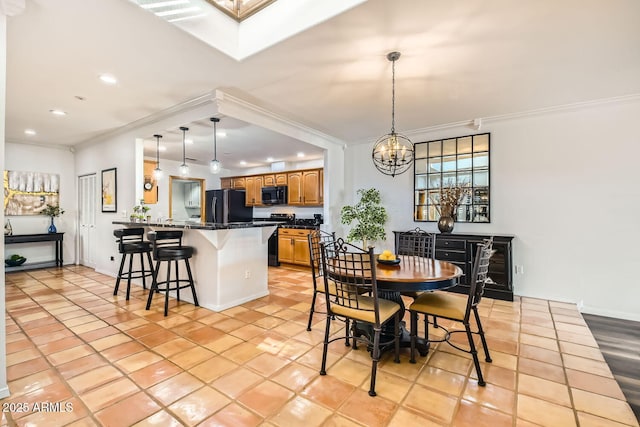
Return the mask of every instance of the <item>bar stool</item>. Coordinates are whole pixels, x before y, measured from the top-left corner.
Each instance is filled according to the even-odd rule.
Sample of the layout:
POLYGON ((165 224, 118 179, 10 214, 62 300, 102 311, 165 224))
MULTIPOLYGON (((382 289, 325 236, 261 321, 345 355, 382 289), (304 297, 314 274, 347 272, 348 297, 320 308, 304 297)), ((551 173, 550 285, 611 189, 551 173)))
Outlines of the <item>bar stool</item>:
POLYGON ((189 261, 193 254, 194 248, 190 246, 183 246, 182 243, 183 230, 162 230, 148 233, 148 238, 152 243, 153 258, 156 262, 154 280, 150 290, 147 302, 146 309, 149 311, 154 292, 165 291, 164 316, 168 315, 169 292, 175 290, 177 299, 180 302, 180 289, 191 287, 194 305, 199 306, 189 261), (188 275, 188 279, 180 279, 178 261, 184 260, 186 269, 188 275), (162 262, 167 262, 167 273, 164 281, 157 281, 160 268, 162 262), (171 279, 171 262, 174 261, 175 271, 175 279, 171 279))
POLYGON ((150 241, 144 241, 144 228, 126 228, 114 230, 113 234, 117 239, 119 253, 122 254, 120 266, 113 295, 117 295, 121 279, 127 279, 126 301, 130 300, 130 293, 131 279, 137 279, 142 278, 143 288, 146 289, 146 277, 149 276, 153 277, 154 271, 151 255, 152 248, 150 241), (133 270, 133 259, 135 254, 140 254, 140 270, 133 270), (127 255, 129 255, 129 266, 128 271, 123 271, 127 255), (146 271, 145 269, 144 254, 146 254, 149 267, 146 271))

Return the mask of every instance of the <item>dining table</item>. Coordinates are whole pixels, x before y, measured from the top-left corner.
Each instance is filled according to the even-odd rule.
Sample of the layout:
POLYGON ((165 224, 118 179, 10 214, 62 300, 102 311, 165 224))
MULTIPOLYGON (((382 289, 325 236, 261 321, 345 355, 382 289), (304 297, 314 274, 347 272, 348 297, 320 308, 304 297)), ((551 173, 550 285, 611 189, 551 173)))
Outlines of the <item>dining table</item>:
MULTIPOLYGON (((462 269, 455 264, 437 259, 406 255, 400 255, 395 262, 377 261, 375 269, 378 297, 393 301, 399 304, 401 308, 400 318, 404 318, 405 308, 401 293, 444 290, 456 286, 464 273, 462 269)), ((404 321, 400 322, 400 347, 410 347, 410 334, 404 321)), ((418 337, 416 347, 421 356, 427 356, 430 342, 418 337)), ((393 337, 393 325, 385 325, 387 326, 382 332, 383 336, 393 337)))

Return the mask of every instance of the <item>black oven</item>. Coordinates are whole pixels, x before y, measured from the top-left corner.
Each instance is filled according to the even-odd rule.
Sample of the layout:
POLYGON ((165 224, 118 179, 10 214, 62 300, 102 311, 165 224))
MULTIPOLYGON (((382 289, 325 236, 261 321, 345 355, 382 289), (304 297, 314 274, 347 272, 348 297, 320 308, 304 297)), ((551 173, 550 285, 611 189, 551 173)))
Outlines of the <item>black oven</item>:
POLYGON ((269 186, 265 187, 262 187, 262 191, 261 196, 262 204, 268 205, 287 204, 287 186, 269 186))

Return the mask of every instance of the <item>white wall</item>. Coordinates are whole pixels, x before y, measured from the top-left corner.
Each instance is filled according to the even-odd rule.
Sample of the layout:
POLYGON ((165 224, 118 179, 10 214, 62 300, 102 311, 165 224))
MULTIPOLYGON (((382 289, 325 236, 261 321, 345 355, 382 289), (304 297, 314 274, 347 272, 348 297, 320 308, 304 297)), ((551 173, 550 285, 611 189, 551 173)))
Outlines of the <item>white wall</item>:
MULTIPOLYGON (((58 232, 64 232, 63 250, 65 264, 75 263, 76 257, 75 243, 77 214, 77 182, 74 170, 74 154, 67 149, 46 147, 33 145, 9 143, 5 143, 5 159, 4 170, 40 172, 60 175, 60 182, 59 205, 66 212, 54 220, 58 232)), ((55 247, 51 244, 17 244, 5 246, 5 252, 9 255, 16 253, 24 256, 31 262, 52 261, 55 257, 55 247)), ((49 217, 38 215, 32 216, 9 216, 14 234, 25 234, 46 233, 50 224, 49 217)))
MULTIPOLYGON (((637 162, 640 155, 640 145, 636 126, 640 112, 640 97, 631 97, 624 100, 589 104, 578 107, 503 119, 487 120, 479 132, 463 126, 426 132, 410 138, 415 142, 486 132, 491 132, 491 224, 456 224, 454 232, 498 234, 511 234, 515 236, 513 248, 514 265, 523 265, 524 274, 514 275, 514 291, 517 295, 573 302, 582 305, 585 312, 640 321, 640 289, 637 270, 640 265, 640 188, 637 177, 637 162)), ((390 217, 387 227, 387 246, 393 246, 392 231, 409 229, 417 226, 430 231, 437 231, 436 223, 412 222, 412 170, 394 178, 379 173, 370 161, 372 144, 355 145, 346 150, 345 203, 353 204, 356 189, 374 187, 380 189, 390 217)))

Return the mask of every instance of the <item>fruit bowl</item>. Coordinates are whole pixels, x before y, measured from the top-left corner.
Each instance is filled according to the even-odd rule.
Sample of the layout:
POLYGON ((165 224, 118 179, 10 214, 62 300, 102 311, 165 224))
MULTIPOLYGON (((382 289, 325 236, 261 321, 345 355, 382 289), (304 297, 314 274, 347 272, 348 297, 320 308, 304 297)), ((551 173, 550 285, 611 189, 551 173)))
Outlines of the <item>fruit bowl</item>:
POLYGON ((25 257, 13 258, 14 257, 6 259, 5 260, 5 264, 6 264, 11 267, 19 266, 23 264, 26 260, 26 258, 25 257))
POLYGON ((400 263, 401 262, 400 257, 399 259, 396 255, 396 258, 392 260, 381 259, 380 257, 377 258, 377 262, 384 265, 396 265, 400 263))

